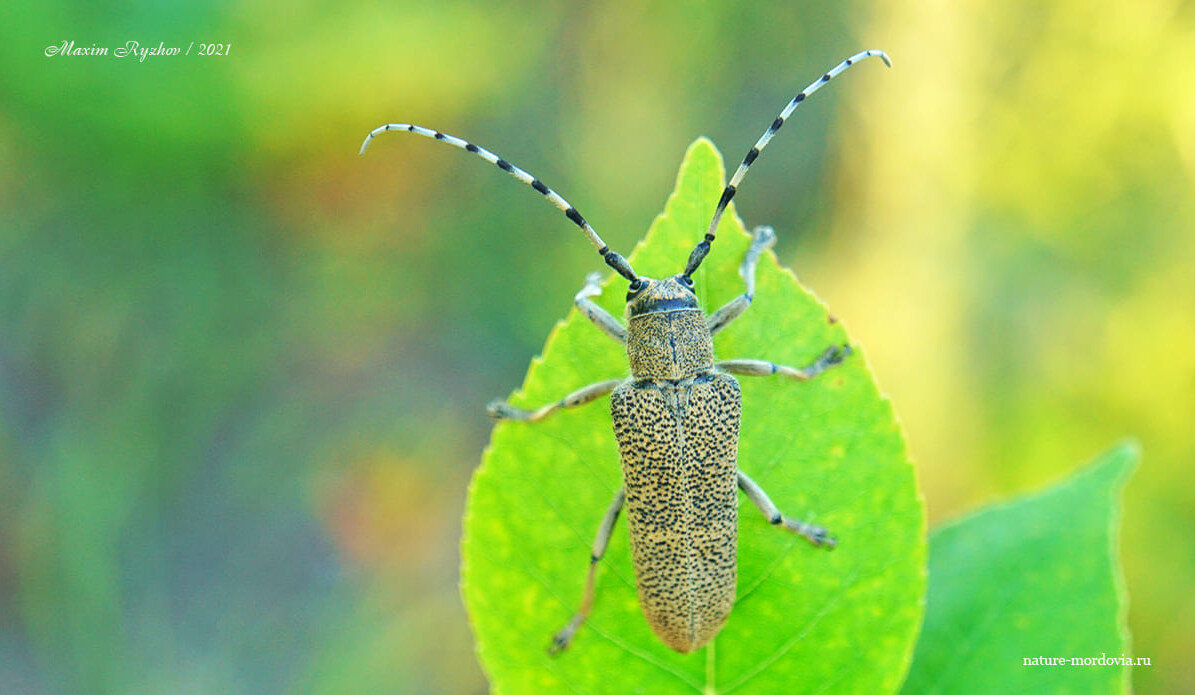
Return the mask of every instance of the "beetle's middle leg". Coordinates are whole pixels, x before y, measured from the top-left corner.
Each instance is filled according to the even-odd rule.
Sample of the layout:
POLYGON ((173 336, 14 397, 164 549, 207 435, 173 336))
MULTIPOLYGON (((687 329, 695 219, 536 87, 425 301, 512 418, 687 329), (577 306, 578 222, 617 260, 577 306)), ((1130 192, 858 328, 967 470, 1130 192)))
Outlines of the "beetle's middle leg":
POLYGON ((852 353, 849 345, 830 347, 813 363, 803 368, 798 368, 755 359, 738 359, 717 362, 715 366, 724 372, 747 376, 767 376, 778 375, 801 381, 812 379, 828 369, 842 362, 845 357, 852 353))
POLYGON ((763 489, 753 480, 739 469, 738 474, 738 486, 773 525, 781 526, 802 536, 814 545, 832 548, 836 545, 835 539, 829 535, 825 528, 802 521, 790 518, 782 514, 763 489))
POLYGON ((721 330, 745 311, 752 303, 755 291, 755 271, 758 260, 763 251, 774 245, 776 238, 773 228, 766 226, 757 226, 753 232, 753 239, 738 271, 746 286, 746 291, 729 302, 707 318, 707 326, 712 335, 721 330))
POLYGON ((548 652, 554 655, 565 649, 592 609, 594 598, 596 566, 605 553, 615 523, 625 500, 625 488, 620 488, 607 510, 594 540, 583 598, 579 609, 567 625, 555 634, 549 647, 548 652))
POLYGON ((503 401, 494 401, 487 405, 487 414, 496 419, 512 419, 531 422, 536 422, 560 409, 576 407, 590 402, 609 393, 626 379, 614 379, 588 385, 566 396, 558 401, 546 405, 534 410, 524 410, 511 405, 503 401))

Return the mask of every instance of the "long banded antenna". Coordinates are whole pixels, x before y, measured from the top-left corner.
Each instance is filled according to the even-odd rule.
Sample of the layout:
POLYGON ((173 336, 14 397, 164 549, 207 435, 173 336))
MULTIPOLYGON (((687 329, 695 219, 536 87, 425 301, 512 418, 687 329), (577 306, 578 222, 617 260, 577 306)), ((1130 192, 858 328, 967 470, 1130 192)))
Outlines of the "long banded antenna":
POLYGON ((709 252, 710 246, 715 238, 715 231, 726 208, 736 192, 748 169, 800 103, 826 83, 854 64, 866 58, 877 56, 890 68, 891 62, 887 54, 880 50, 866 50, 848 58, 809 85, 792 99, 747 154, 724 190, 714 213, 712 220, 703 240, 692 251, 683 274, 684 278, 689 279, 709 252))
POLYGON ((372 140, 380 134, 390 131, 403 131, 413 133, 444 142, 474 154, 489 162, 540 193, 552 204, 565 213, 566 217, 580 228, 594 245, 607 264, 613 268, 621 275, 633 283, 638 282, 638 277, 628 262, 620 255, 609 248, 597 233, 570 203, 531 174, 499 157, 490 151, 459 138, 437 131, 410 124, 395 123, 381 126, 375 129, 366 136, 360 150, 360 154, 364 154, 372 140))

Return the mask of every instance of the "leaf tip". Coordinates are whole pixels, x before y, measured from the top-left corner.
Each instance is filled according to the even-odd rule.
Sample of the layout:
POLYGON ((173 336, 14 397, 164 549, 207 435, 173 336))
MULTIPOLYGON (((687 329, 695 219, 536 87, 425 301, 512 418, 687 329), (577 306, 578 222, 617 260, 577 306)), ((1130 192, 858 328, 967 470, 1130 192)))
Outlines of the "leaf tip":
POLYGON ((1122 488, 1139 464, 1142 456, 1142 447, 1139 441, 1130 437, 1121 441, 1100 455, 1076 475, 1088 473, 1105 477, 1112 489, 1122 488))
POLYGON ((715 168, 724 176, 724 159, 712 140, 703 135, 694 140, 687 148, 682 162, 681 171, 683 172, 695 162, 704 160, 713 163, 715 168))

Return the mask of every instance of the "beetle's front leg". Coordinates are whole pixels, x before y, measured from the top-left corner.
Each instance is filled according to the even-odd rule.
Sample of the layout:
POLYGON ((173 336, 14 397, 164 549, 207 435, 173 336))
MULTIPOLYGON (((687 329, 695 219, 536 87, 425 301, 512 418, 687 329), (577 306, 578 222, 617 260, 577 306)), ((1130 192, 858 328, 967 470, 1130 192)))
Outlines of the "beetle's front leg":
POLYGON ((849 345, 830 347, 813 363, 803 368, 796 368, 789 366, 776 364, 768 361, 751 359, 740 359, 717 362, 715 366, 722 371, 732 374, 748 376, 768 376, 779 375, 801 381, 812 379, 833 366, 842 362, 846 356, 852 353, 849 345))
POLYGON ((592 301, 589 297, 598 296, 601 292, 600 285, 601 277, 599 273, 594 272, 587 276, 585 285, 574 297, 574 305, 603 332, 621 343, 626 343, 626 328, 612 315, 592 301))
POLYGON ((560 400, 541 407, 535 410, 526 410, 515 407, 503 401, 493 401, 487 407, 488 414, 495 419, 512 419, 531 422, 536 422, 560 409, 576 407, 593 401, 600 397, 609 393, 625 379, 614 379, 589 385, 569 394, 560 400))
POLYGON ((836 540, 830 536, 825 528, 787 517, 782 514, 763 489, 753 480, 739 469, 738 474, 738 486, 773 525, 782 526, 804 537, 815 546, 833 548, 836 544, 836 540))
POLYGON ((625 500, 625 488, 620 488, 608 508, 594 540, 583 598, 580 607, 568 624, 554 635, 548 651, 554 655, 567 648, 572 638, 583 623, 593 606, 595 586, 595 573, 597 564, 604 555, 614 526, 625 500))
POLYGON ((765 226, 759 226, 754 229, 752 242, 740 267, 739 273, 746 286, 746 291, 729 302, 707 318, 707 326, 712 334, 716 334, 744 312, 752 303, 755 291, 755 272, 758 260, 762 252, 774 244, 776 238, 773 228, 765 226))

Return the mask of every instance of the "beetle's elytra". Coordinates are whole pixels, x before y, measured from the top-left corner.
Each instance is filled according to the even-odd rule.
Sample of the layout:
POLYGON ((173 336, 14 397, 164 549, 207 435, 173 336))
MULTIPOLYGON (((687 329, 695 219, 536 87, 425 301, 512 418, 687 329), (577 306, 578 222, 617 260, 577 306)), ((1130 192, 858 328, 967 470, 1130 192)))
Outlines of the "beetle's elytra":
POLYGON ((737 458, 741 406, 739 386, 734 376, 778 376, 807 381, 833 366, 850 353, 849 346, 830 347, 813 363, 801 369, 755 359, 715 360, 712 337, 750 307, 754 294, 754 272, 759 255, 774 243, 775 235, 769 227, 758 227, 740 269, 746 292, 708 316, 698 304, 692 276, 709 252, 721 217, 752 163, 801 102, 855 62, 874 56, 891 65, 885 52, 868 49, 845 60, 795 95, 748 153, 722 193, 709 226, 678 275, 660 280, 639 276, 624 257, 611 250, 575 208, 537 178, 483 148, 445 133, 408 124, 387 124, 372 131, 360 147, 363 154, 373 138, 386 131, 401 130, 440 140, 483 158, 538 191, 584 232, 607 264, 628 281, 626 326, 590 299, 600 293, 600 277, 594 272, 574 299, 575 306, 603 332, 626 346, 631 375, 589 385, 537 410, 523 410, 500 401, 489 405, 493 418, 536 422, 563 408, 579 406, 610 394, 613 425, 622 465, 623 483, 604 515, 595 538, 581 604, 575 615, 553 638, 549 648, 554 654, 567 647, 593 607, 595 566, 601 560, 619 514, 626 506, 638 595, 642 611, 655 634, 672 649, 688 653, 708 643, 719 632, 733 606, 736 586, 737 490, 742 490, 771 523, 801 535, 816 546, 833 547, 835 542, 824 529, 783 515, 760 486, 738 469, 737 458))

